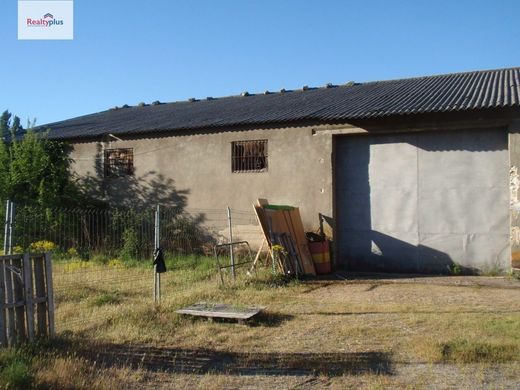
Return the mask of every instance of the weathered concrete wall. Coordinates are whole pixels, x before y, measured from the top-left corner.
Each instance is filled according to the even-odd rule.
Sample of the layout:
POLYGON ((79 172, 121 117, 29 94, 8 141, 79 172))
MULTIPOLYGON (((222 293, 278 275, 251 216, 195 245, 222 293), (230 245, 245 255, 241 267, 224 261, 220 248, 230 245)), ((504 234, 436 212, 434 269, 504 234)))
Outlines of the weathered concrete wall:
MULTIPOLYGON (((418 132, 439 132, 469 129, 471 134, 479 128, 506 128, 519 115, 516 111, 505 116, 500 112, 486 113, 444 114, 399 120, 386 119, 369 122, 360 121, 349 125, 306 126, 287 128, 271 128, 171 136, 115 139, 107 137, 104 142, 76 142, 72 154, 74 171, 113 202, 136 206, 144 200, 150 204, 176 204, 188 209, 225 209, 228 205, 237 210, 251 210, 251 204, 259 197, 268 198, 272 203, 296 205, 300 207, 306 229, 315 230, 319 225, 319 214, 324 215, 326 220, 338 230, 345 227, 344 221, 334 221, 343 208, 334 197, 333 178, 343 171, 347 172, 364 161, 359 154, 349 162, 333 166, 332 158, 338 159, 338 150, 332 151, 333 140, 354 134, 401 133, 408 132, 412 136, 418 132), (262 173, 231 173, 231 142, 235 141, 267 139, 269 143, 269 171, 262 173), (135 176, 131 177, 102 180, 102 149, 129 147, 134 149, 135 176)), ((446 264, 457 262, 470 268, 480 264, 509 266, 509 239, 515 251, 520 251, 520 208, 511 203, 511 222, 497 228, 492 225, 497 219, 509 218, 509 168, 520 167, 520 127, 516 125, 509 128, 509 146, 511 154, 507 150, 507 135, 504 131, 506 145, 500 153, 500 158, 506 156, 505 171, 471 156, 486 156, 488 151, 467 154, 468 159, 459 160, 457 150, 451 150, 449 144, 432 154, 435 158, 425 161, 431 174, 437 174, 438 158, 448 164, 441 169, 451 180, 438 179, 443 194, 437 194, 443 210, 450 210, 461 203, 476 204, 474 210, 465 209, 449 218, 435 218, 438 211, 416 205, 415 213, 430 213, 431 234, 413 248, 430 255, 430 259, 445 252, 443 245, 455 245, 462 250, 468 250, 466 244, 476 240, 473 261, 467 256, 463 262, 458 256, 450 256, 446 264), (502 189, 494 202, 483 204, 478 192, 486 193, 486 199, 490 198, 488 189, 476 187, 462 199, 448 188, 461 172, 450 173, 448 167, 462 167, 484 172, 487 179, 505 173, 505 179, 500 176, 495 179, 505 183, 506 198, 502 189), (487 235, 486 231, 472 232, 468 227, 467 241, 453 241, 441 235, 453 227, 463 229, 473 224, 479 228, 506 237, 507 245, 489 256, 488 247, 479 248, 477 244, 484 242, 477 239, 479 234, 487 235), (471 220, 465 219, 466 215, 476 216, 471 220), (500 204, 506 199, 505 210, 500 204), (492 210, 483 214, 480 210, 492 210)), ((394 227, 404 231, 414 226, 406 223, 408 216, 404 210, 396 215, 394 227)), ((383 168, 406 153, 395 149, 380 161, 383 168)), ((411 167, 404 165, 395 169, 395 180, 403 188, 407 187, 401 176, 411 167)), ((254 226, 240 226, 249 240, 254 241, 254 226)), ((458 146, 461 151, 472 146, 470 137, 458 146)), ((425 191, 414 195, 417 199, 431 195, 425 186, 425 191)), ((335 234, 338 251, 346 241, 335 234)), ((420 181, 428 183, 430 175, 421 175, 420 181)), ((389 204, 383 193, 379 205, 389 204)), ((434 268, 427 264, 420 270, 425 272, 434 268)), ((361 214, 358 205, 348 207, 361 214)), ((388 183, 389 178, 379 178, 381 184, 388 183)), ((417 271, 418 259, 411 271, 417 271)), ((510 180, 514 182, 514 168, 510 180)), ((394 200, 400 197, 396 190, 394 200)), ((384 268, 391 272, 399 269, 384 268)), ((378 248, 370 246, 376 253, 378 248)), ((325 223, 325 229, 332 232, 325 223)), ((440 137, 434 133, 433 139, 440 137)), ((406 255, 406 250, 398 253, 406 255)))
POLYGON ((511 254, 512 266, 515 268, 520 268, 520 170, 520 121, 514 121, 509 127, 509 149, 510 171, 510 190, 511 234, 511 254))
POLYGON ((507 132, 503 129, 395 134, 370 136, 344 136, 337 142, 336 205, 338 252, 338 261, 349 269, 415 272, 449 272, 449 268, 457 265, 470 271, 506 270, 510 268, 508 158, 507 132))
POLYGON ((224 209, 228 206, 240 210, 252 211, 252 204, 259 198, 267 198, 272 204, 288 204, 300 207, 305 228, 315 230, 319 225, 319 215, 332 216, 332 188, 331 161, 332 135, 322 136, 313 135, 312 128, 297 128, 267 129, 149 138, 117 140, 113 139, 108 142, 93 142, 75 143, 72 155, 74 172, 80 177, 87 178, 90 183, 101 188, 108 198, 115 202, 134 205, 144 198, 148 203, 177 204, 189 209, 224 209), (268 139, 268 171, 260 173, 231 173, 231 141, 268 139), (133 177, 102 180, 102 148, 133 148, 135 173, 133 177))

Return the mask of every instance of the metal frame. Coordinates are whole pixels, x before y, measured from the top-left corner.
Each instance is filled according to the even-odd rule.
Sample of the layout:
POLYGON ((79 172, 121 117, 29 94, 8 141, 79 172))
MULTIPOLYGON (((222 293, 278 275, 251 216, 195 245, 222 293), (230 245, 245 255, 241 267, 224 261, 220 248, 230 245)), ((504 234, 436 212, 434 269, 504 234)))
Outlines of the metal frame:
POLYGON ((268 172, 268 139, 262 139, 260 140, 231 141, 231 169, 232 173, 249 173, 268 172), (254 154, 250 156, 244 154, 246 147, 254 152, 254 154), (263 167, 258 169, 257 165, 259 161, 263 162, 263 167), (237 154, 240 149, 243 154, 237 154), (261 150, 261 154, 255 154, 261 150))
POLYGON ((215 245, 214 248, 214 253, 217 269, 223 286, 225 284, 224 277, 222 270, 229 268, 231 268, 233 272, 232 271, 233 276, 233 280, 236 280, 236 274, 235 270, 236 268, 246 264, 250 264, 254 262, 254 258, 253 257, 251 248, 248 241, 237 241, 233 242, 215 245), (234 261, 234 257, 232 264, 228 265, 221 265, 219 259, 218 249, 225 247, 230 247, 230 253, 233 252, 233 248, 238 245, 246 245, 248 249, 248 254, 249 260, 244 262, 236 263, 234 261))

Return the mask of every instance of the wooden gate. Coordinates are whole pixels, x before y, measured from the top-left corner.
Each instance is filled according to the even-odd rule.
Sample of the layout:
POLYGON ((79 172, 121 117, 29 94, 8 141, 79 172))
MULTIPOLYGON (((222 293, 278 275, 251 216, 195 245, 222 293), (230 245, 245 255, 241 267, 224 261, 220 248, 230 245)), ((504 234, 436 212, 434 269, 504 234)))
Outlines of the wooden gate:
POLYGON ((54 306, 51 257, 49 254, 21 254, 15 255, 0 256, 0 342, 3 347, 11 347, 26 341, 31 341, 38 337, 54 336, 54 306))

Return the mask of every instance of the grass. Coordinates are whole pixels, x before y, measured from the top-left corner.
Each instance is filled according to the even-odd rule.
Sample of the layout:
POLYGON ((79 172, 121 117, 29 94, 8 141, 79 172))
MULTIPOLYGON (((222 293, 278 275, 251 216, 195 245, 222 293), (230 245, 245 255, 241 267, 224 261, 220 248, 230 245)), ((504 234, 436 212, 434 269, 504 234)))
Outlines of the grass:
POLYGON ((436 383, 438 387, 449 387, 449 383, 435 382, 442 378, 467 379, 470 388, 478 377, 485 381, 499 372, 502 381, 518 381, 520 364, 520 288, 511 288, 512 278, 459 277, 382 280, 322 281, 292 282, 263 269, 255 279, 246 278, 242 271, 236 284, 220 285, 212 258, 188 256, 167 260, 168 273, 162 275, 162 299, 160 307, 152 303, 153 276, 150 263, 124 263, 111 260, 91 262, 58 261, 54 268, 57 328, 63 342, 20 352, 12 351, 0 359, 2 385, 30 381, 34 387, 88 388, 116 388, 165 383, 170 387, 283 387, 297 386, 303 380, 301 375, 290 374, 291 370, 306 370, 316 386, 369 388, 404 387, 411 385, 436 383), (250 326, 242 326, 227 322, 211 322, 175 314, 175 310, 200 301, 225 303, 238 307, 255 305, 268 307, 266 314, 250 326), (103 359, 84 352, 100 353, 105 350, 113 364, 101 365, 103 359), (443 372, 437 363, 453 365, 456 374, 443 372), (395 374, 398 365, 410 367, 405 375, 395 374), (197 368, 200 361, 208 361, 211 369, 197 368), (249 382, 250 369, 261 382, 249 382), (419 373, 412 370, 416 365, 426 366, 419 373), (155 362, 161 366, 160 371, 148 365, 155 362), (238 372, 228 372, 228 367, 240 367, 238 372), (273 367, 278 367, 284 374, 274 373, 273 367), (186 372, 183 368, 187 363, 192 371, 186 372), (171 356, 181 356, 177 364, 171 356))
POLYGON ((115 291, 111 292, 104 292, 95 297, 92 301, 93 306, 101 306, 109 304, 118 304, 122 303, 122 299, 119 292, 118 291, 115 291))
POLYGON ((442 355, 442 361, 446 362, 469 363, 497 363, 517 360, 520 355, 520 347, 516 344, 493 343, 464 339, 455 339, 448 342, 440 343, 439 347, 442 355))
POLYGON ((0 387, 8 389, 26 389, 30 387, 33 382, 33 376, 30 370, 32 357, 23 350, 18 350, 8 349, 0 352, 0 387))
POLYGON ((7 349, 0 351, 0 388, 7 389, 23 390, 32 388, 43 389, 91 389, 124 388, 131 384, 137 384, 143 376, 142 370, 122 367, 110 368, 97 367, 95 362, 77 356, 73 351, 65 352, 65 347, 70 350, 70 344, 64 345, 58 339, 51 342, 41 341, 15 349, 7 349))

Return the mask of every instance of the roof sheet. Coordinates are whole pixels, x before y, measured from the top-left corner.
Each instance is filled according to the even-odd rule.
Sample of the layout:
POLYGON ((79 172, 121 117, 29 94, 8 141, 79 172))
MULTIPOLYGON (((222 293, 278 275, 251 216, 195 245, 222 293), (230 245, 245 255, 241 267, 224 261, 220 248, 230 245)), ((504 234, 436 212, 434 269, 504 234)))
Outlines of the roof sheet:
POLYGON ((344 121, 399 115, 470 110, 505 107, 520 107, 520 67, 513 68, 459 73, 394 80, 369 82, 282 92, 189 101, 114 109, 49 124, 39 127, 51 129, 50 137, 64 139, 99 136, 105 134, 127 134, 149 132, 219 128, 247 125, 278 124, 310 120, 319 122, 344 121))

